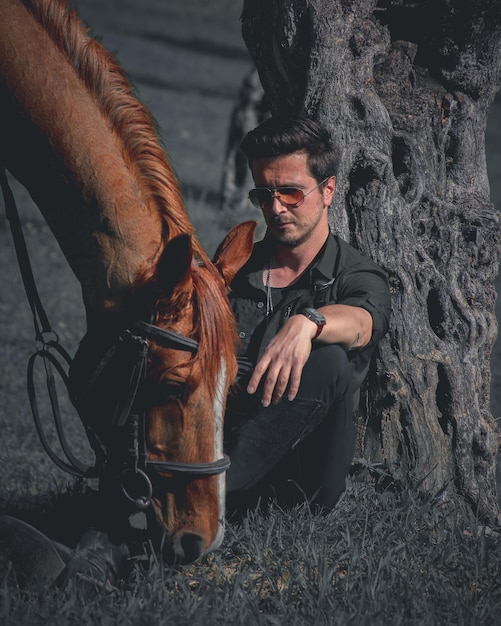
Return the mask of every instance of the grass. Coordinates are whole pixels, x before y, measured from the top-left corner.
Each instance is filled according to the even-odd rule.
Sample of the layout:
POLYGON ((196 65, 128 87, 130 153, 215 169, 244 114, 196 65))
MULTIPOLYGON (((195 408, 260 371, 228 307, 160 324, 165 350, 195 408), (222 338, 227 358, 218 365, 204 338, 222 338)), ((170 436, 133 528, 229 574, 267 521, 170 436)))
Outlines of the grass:
POLYGON ((129 579, 119 590, 98 595, 90 600, 82 598, 78 586, 37 597, 26 595, 6 584, 0 585, 0 623, 29 625, 104 624, 139 625, 168 624, 185 625, 233 624, 274 625, 333 624, 497 624, 501 607, 501 549, 498 536, 479 524, 470 510, 460 501, 447 501, 419 494, 410 483, 383 490, 367 469, 361 469, 353 476, 347 491, 334 511, 326 515, 313 515, 304 505, 286 512, 273 505, 267 511, 253 510, 242 522, 229 522, 223 547, 190 567, 166 567, 152 557, 134 567, 129 579))

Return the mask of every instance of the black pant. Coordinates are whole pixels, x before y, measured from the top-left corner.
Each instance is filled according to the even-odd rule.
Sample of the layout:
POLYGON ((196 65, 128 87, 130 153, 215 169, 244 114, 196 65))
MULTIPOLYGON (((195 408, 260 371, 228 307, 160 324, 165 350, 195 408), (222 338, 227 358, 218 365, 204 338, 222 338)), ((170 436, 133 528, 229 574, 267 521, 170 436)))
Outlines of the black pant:
POLYGON ((228 508, 247 508, 272 496, 282 505, 290 505, 305 499, 321 508, 332 508, 344 490, 346 478, 353 458, 355 439, 355 430, 353 420, 353 394, 352 369, 344 350, 338 344, 314 347, 303 371, 299 391, 295 401, 283 399, 279 404, 264 408, 260 403, 260 389, 251 396, 245 392, 247 377, 240 382, 242 390, 229 400, 225 423, 225 448, 231 459, 231 466, 226 475, 228 508))

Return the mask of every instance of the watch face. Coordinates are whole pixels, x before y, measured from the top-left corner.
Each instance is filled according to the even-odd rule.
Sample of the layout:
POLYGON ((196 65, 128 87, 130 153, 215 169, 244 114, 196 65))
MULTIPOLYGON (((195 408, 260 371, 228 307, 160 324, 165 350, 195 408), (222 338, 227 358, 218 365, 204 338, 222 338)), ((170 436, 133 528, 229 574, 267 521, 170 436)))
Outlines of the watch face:
POLYGON ((306 308, 302 310, 302 312, 306 317, 318 325, 325 325, 326 321, 325 317, 321 314, 315 309, 311 308, 306 308))

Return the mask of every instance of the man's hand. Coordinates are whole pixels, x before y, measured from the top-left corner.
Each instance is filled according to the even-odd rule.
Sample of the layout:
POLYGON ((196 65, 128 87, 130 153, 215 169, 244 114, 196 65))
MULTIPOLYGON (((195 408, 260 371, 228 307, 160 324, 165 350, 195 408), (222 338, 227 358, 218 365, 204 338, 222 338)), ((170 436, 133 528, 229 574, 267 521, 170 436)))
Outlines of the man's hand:
POLYGON ((287 399, 292 400, 296 397, 299 387, 303 368, 310 355, 312 346, 312 340, 316 333, 317 325, 302 315, 293 315, 284 325, 271 341, 256 366, 248 384, 247 391, 251 394, 255 392, 265 375, 262 398, 262 405, 266 407, 272 403, 278 403, 282 398, 288 386, 287 399))
MULTIPOLYGON (((255 392, 264 376, 262 402, 263 406, 269 406, 271 402, 275 403, 280 402, 288 386, 287 399, 292 400, 296 397, 299 387, 303 368, 311 352, 312 342, 317 330, 316 324, 303 315, 297 313, 289 319, 271 341, 256 366, 248 384, 247 391, 251 394, 255 392)), ((325 344, 340 344, 346 351, 366 346, 371 339, 373 324, 371 314, 363 308, 340 304, 326 305, 318 310, 326 317, 326 324, 316 341, 325 344)))

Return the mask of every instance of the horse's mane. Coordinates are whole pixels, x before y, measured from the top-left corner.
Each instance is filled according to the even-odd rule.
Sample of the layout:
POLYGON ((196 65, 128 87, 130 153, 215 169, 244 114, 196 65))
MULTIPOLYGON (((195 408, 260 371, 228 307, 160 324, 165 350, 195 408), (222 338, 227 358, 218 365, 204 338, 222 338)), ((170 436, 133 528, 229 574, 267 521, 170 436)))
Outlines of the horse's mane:
MULTIPOLYGON (((203 261, 203 267, 194 266, 192 274, 193 291, 178 294, 184 299, 190 298, 195 312, 195 331, 200 341, 199 356, 202 361, 202 371, 209 381, 216 381, 221 357, 227 362, 229 380, 233 380, 235 373, 235 324, 220 278, 194 234, 194 228, 185 209, 178 179, 161 145, 156 124, 147 108, 138 100, 126 75, 113 56, 101 43, 91 36, 89 27, 84 26, 77 12, 71 8, 69 0, 23 0, 25 5, 59 48, 66 56, 88 91, 93 96, 102 114, 109 120, 110 128, 121 139, 124 148, 123 153, 129 168, 135 171, 144 188, 145 195, 152 199, 163 218, 166 232, 165 241, 183 233, 191 235, 194 255, 203 261)), ((155 268, 146 268, 138 283, 151 280, 155 268)), ((176 310, 176 304, 170 299, 169 308, 176 310)))
MULTIPOLYGON (((200 370, 211 392, 215 394, 215 387, 222 360, 226 363, 228 381, 232 382, 236 376, 237 368, 235 356, 237 339, 236 322, 230 307, 222 278, 213 264, 198 266, 194 261, 190 275, 190 281, 183 281, 175 287, 172 293, 156 295, 157 324, 161 320, 169 326, 169 320, 175 319, 176 313, 191 305, 193 309, 193 320, 192 337, 200 342, 197 357, 201 361, 200 370)), ((169 366, 161 372, 163 377, 170 371, 169 366)), ((148 288, 148 280, 143 287, 148 288)))
POLYGON ((228 380, 233 381, 237 373, 237 366, 235 357, 237 336, 236 322, 223 286, 220 291, 213 286, 216 280, 223 284, 220 276, 213 280, 208 280, 204 270, 211 272, 217 272, 213 265, 193 273, 193 284, 195 296, 195 318, 200 339, 200 346, 199 353, 202 360, 202 371, 209 381, 216 380, 222 358, 226 364, 228 380))
POLYGON ((164 220, 167 239, 182 233, 191 234, 196 254, 205 259, 205 253, 194 235, 194 228, 187 214, 177 177, 161 145, 156 124, 147 108, 138 100, 126 75, 112 54, 106 50, 102 44, 90 35, 90 28, 84 26, 77 12, 71 8, 69 0, 22 0, 26 6, 54 42, 66 56, 88 91, 93 95, 102 114, 106 116, 113 131, 122 141, 124 148, 123 153, 129 168, 134 170, 143 184, 147 196, 151 198, 164 220))

